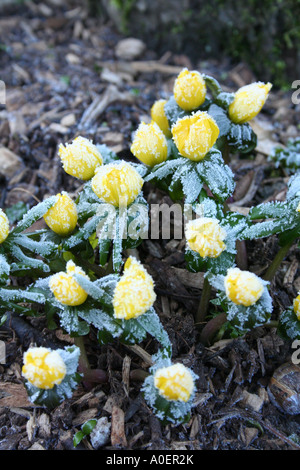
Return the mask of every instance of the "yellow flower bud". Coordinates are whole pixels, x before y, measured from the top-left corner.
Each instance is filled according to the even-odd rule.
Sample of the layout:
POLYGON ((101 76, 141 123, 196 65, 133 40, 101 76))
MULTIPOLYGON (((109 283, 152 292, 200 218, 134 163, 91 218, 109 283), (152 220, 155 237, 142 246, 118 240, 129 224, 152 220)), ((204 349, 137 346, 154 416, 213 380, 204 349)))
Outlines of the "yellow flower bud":
POLYGON ((293 304, 293 308, 296 315, 299 321, 300 319, 300 292, 299 292, 297 297, 294 299, 293 304))
POLYGON ((172 131, 173 139, 181 155, 194 161, 199 161, 203 159, 216 142, 219 134, 219 129, 214 119, 206 112, 197 111, 190 116, 186 116, 178 120, 172 127, 172 131))
POLYGON ((235 94, 234 100, 229 106, 228 110, 230 119, 237 124, 242 124, 249 121, 255 117, 261 110, 265 103, 272 86, 271 82, 266 84, 261 82, 256 82, 251 84, 241 87, 235 94))
POLYGON ((263 293, 264 287, 263 283, 260 278, 253 273, 247 271, 243 271, 238 268, 230 268, 227 272, 224 281, 225 289, 227 297, 233 302, 238 305, 250 306, 256 303, 259 299, 263 293))
POLYGON ((154 385, 158 390, 160 395, 164 397, 165 399, 170 400, 187 402, 193 392, 194 388, 194 381, 191 372, 182 364, 178 363, 170 366, 161 368, 157 370, 154 376, 154 385))
POLYGON ((132 257, 129 257, 126 262, 124 268, 124 272, 116 286, 113 298, 114 316, 119 319, 127 319, 136 318, 146 312, 152 306, 156 299, 156 295, 154 291, 154 283, 152 278, 138 260, 132 257))
POLYGON ((167 141, 165 136, 163 132, 157 124, 153 120, 150 124, 146 124, 143 122, 140 124, 135 134, 133 142, 130 149, 134 156, 142 162, 147 165, 152 167, 157 164, 164 162, 167 158, 168 149, 167 145, 167 141))
POLYGON ((64 237, 70 234, 75 228, 78 220, 77 209, 76 205, 67 193, 63 192, 57 195, 58 199, 56 203, 48 210, 44 216, 44 219, 49 228, 59 235, 64 237))
POLYGON ((79 274, 88 278, 88 277, 85 273, 80 267, 76 266, 74 262, 71 259, 66 266, 66 272, 60 272, 55 274, 50 278, 49 282, 49 286, 55 297, 59 302, 65 305, 72 306, 76 306, 80 305, 84 303, 88 296, 86 292, 76 281, 73 276, 73 274, 79 274))
POLYGON ((297 207, 296 211, 300 213, 300 201, 297 207))
POLYGON ((154 122, 156 122, 165 135, 166 137, 170 138, 171 136, 171 131, 169 125, 169 123, 164 110, 164 105, 165 105, 167 101, 162 99, 155 101, 151 108, 151 117, 154 122))
POLYGON ((9 233, 9 222, 8 218, 3 210, 0 207, 0 244, 4 242, 6 239, 9 233))
POLYGON ((223 240, 226 238, 226 232, 219 224, 217 219, 203 217, 192 220, 187 224, 185 232, 187 243, 190 249, 199 253, 202 258, 208 257, 211 258, 216 258, 227 248, 223 240))
POLYGON ((180 107, 184 110, 188 112, 194 110, 203 104, 205 100, 206 94, 206 86, 205 81, 202 75, 197 71, 190 71, 185 68, 180 73, 176 79, 174 85, 173 91, 175 100, 180 107))
POLYGON ((102 165, 103 161, 101 154, 93 143, 85 137, 77 136, 71 144, 66 144, 64 147, 63 143, 59 145, 59 155, 66 173, 82 180, 89 180, 94 176, 96 168, 102 165))
POLYGON ((103 166, 97 169, 96 173, 92 180, 92 189, 102 202, 105 202, 113 205, 117 207, 130 205, 136 199, 142 188, 143 184, 143 179, 132 165, 127 162, 123 161, 119 163, 111 163, 103 166))
POLYGON ((66 366, 62 358, 58 352, 42 347, 35 347, 30 349, 24 353, 24 364, 22 368, 22 375, 33 385, 41 389, 51 389, 56 385, 60 385, 66 374, 66 366))

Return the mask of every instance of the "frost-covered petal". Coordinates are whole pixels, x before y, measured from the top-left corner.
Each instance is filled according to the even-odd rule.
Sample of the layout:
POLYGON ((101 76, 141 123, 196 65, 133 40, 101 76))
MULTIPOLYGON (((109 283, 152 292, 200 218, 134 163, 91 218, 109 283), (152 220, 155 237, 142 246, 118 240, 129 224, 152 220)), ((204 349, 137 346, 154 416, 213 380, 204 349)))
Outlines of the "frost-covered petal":
POLYGON ((67 264, 66 268, 67 268, 66 272, 60 272, 55 274, 50 278, 49 282, 49 286, 55 297, 60 303, 65 305, 72 306, 76 306, 80 305, 86 301, 88 295, 86 292, 78 283, 74 278, 73 274, 79 274, 83 276, 87 276, 81 268, 75 265, 73 261, 70 260, 67 264))
POLYGON ((124 272, 116 286, 113 298, 114 316, 119 319, 127 319, 136 318, 143 314, 151 308, 156 299, 156 295, 154 291, 154 283, 152 278, 138 260, 132 257, 129 257, 126 262, 124 268, 124 272))
POLYGON ((94 175, 96 168, 102 165, 103 161, 102 157, 97 147, 89 140, 78 135, 71 144, 59 144, 59 155, 66 173, 82 180, 90 180, 94 175))
POLYGON ((151 119, 158 125, 165 135, 167 138, 171 137, 171 133, 168 120, 166 115, 165 112, 164 107, 168 100, 160 99, 156 101, 155 101, 151 108, 151 119))
POLYGON ((296 315, 299 321, 300 319, 300 291, 295 299, 294 298, 293 304, 293 308, 296 315))
POLYGON ((77 223, 78 217, 76 204, 66 192, 63 192, 57 195, 58 199, 56 203, 48 210, 44 216, 44 219, 49 228, 59 235, 62 236, 66 236, 70 234, 75 228, 77 223))
POLYGON ((6 239, 9 233, 9 222, 8 218, 3 210, 0 207, 0 244, 4 242, 6 239))
POLYGON ((190 71, 186 68, 184 68, 177 77, 175 81, 173 91, 175 100, 180 107, 186 111, 190 111, 194 110, 203 104, 205 100, 206 94, 206 84, 204 79, 202 75, 197 71, 190 71))
POLYGON ((219 225, 219 221, 216 219, 206 217, 202 217, 190 221, 186 226, 185 232, 187 243, 190 249, 199 253, 202 258, 217 258, 226 248, 224 241, 226 237, 226 231, 219 225))
POLYGON ((173 139, 177 148, 181 155, 194 161, 199 161, 203 159, 215 143, 219 135, 219 130, 217 125, 213 118, 206 112, 198 111, 190 116, 186 116, 178 120, 172 127, 171 132, 172 130, 173 139))
POLYGON ((164 397, 165 399, 175 401, 180 401, 187 402, 190 398, 194 390, 194 382, 193 377, 191 373, 188 368, 183 365, 178 363, 173 365, 161 368, 156 371, 154 375, 154 385, 158 390, 160 395, 164 397))
POLYGON ((102 202, 105 202, 117 207, 130 205, 138 197, 143 185, 143 179, 132 165, 127 162, 123 161, 118 163, 112 163, 104 165, 97 170, 95 175, 92 180, 92 189, 102 202))
POLYGON ((228 110, 230 119, 237 124, 242 124, 251 120, 260 112, 266 101, 269 93, 272 87, 271 83, 256 82, 242 87, 235 93, 235 97, 233 101, 229 106, 228 110))
POLYGON ((55 385, 59 385, 65 377, 67 371, 65 363, 59 353, 43 347, 35 347, 27 350, 24 354, 22 372, 23 377, 36 387, 42 389, 52 389, 55 385))
POLYGON ((147 124, 142 122, 135 133, 133 141, 130 149, 132 153, 135 157, 146 165, 152 167, 155 165, 163 162, 167 159, 168 151, 167 141, 163 131, 156 122, 152 121, 151 123, 147 124))
POLYGON ((264 282, 257 276, 255 274, 248 271, 243 271, 238 268, 230 268, 227 272, 227 274, 224 279, 225 291, 228 298, 234 303, 238 305, 250 306, 254 304, 259 300, 262 295, 264 291, 264 282))

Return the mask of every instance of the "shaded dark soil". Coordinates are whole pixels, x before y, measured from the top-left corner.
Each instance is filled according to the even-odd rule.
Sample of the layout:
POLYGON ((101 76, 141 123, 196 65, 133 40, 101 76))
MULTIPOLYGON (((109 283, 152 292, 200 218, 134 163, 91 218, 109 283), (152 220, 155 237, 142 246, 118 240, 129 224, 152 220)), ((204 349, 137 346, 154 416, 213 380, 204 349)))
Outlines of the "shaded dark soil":
MULTIPOLYGON (((92 330, 87 347, 91 367, 103 368, 107 373, 107 382, 87 390, 82 384, 72 398, 51 411, 32 406, 27 399, 21 376, 22 354, 32 342, 41 345, 67 345, 72 340, 60 332, 49 331, 44 317, 23 320, 12 316, 0 330, 0 339, 6 342, 6 364, 0 365, 0 449, 73 449, 72 438, 86 420, 106 416, 110 421, 113 410, 122 410, 124 414, 124 433, 121 447, 106 444, 102 449, 218 450, 237 449, 274 450, 300 448, 300 415, 291 416, 278 409, 270 400, 267 391, 270 378, 278 366, 291 360, 292 346, 280 339, 273 327, 261 327, 239 339, 223 339, 210 347, 201 345, 194 317, 201 293, 201 276, 186 272, 184 261, 184 241, 171 239, 146 241, 138 249, 140 258, 154 278, 157 292, 156 310, 172 341, 174 360, 182 362, 198 375, 196 398, 191 419, 185 426, 162 426, 145 403, 140 393, 141 377, 148 367, 147 354, 153 354, 158 346, 150 339, 141 345, 142 351, 115 342, 104 346, 97 344, 96 335, 92 330)), ((57 154, 58 145, 79 135, 87 136, 96 143, 105 143, 125 159, 131 159, 129 148, 131 136, 141 119, 149 117, 150 107, 156 99, 170 96, 175 76, 183 66, 195 67, 216 77, 231 91, 256 78, 244 63, 232 69, 229 61, 192 63, 188 57, 170 53, 160 57, 146 48, 142 56, 131 61, 116 56, 116 46, 121 38, 110 25, 90 17, 79 2, 64 2, 64 7, 57 6, 58 2, 44 2, 5 10, 0 19, 0 49, 1 79, 6 83, 6 105, 0 108, 0 144, 9 149, 19 158, 9 173, 2 168, 0 207, 7 208, 21 200, 30 206, 47 196, 64 190, 74 194, 82 184, 63 172, 57 154), (93 115, 91 103, 103 103, 99 112, 93 115)), ((232 161, 232 167, 236 175, 237 187, 232 203, 244 210, 254 204, 273 199, 284 199, 288 175, 284 170, 275 171, 267 159, 270 146, 296 136, 300 110, 291 103, 290 95, 274 90, 261 116, 255 123, 260 143, 255 154, 246 159, 232 161)), ((290 305, 300 286, 299 253, 294 245, 282 264, 271 286, 274 308, 272 320, 277 320, 282 310, 290 305)), ((277 252, 277 240, 273 238, 247 243, 247 267, 258 274, 263 273, 277 252)), ((168 202, 168 197, 150 185, 145 186, 145 195, 150 202, 168 202)), ((91 443, 85 439, 79 446, 90 450, 91 443)))

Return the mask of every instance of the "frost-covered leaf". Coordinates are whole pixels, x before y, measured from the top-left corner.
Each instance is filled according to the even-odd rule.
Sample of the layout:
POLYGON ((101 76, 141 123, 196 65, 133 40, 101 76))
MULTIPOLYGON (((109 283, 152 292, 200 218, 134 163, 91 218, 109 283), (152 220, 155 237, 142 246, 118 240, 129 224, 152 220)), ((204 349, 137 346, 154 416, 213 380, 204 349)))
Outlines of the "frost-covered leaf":
POLYGON ((257 137, 251 127, 248 123, 240 124, 236 124, 232 123, 229 131, 227 135, 227 140, 229 145, 233 151, 244 153, 248 153, 253 150, 254 150, 257 144, 257 137))
POLYGON ((263 203, 251 208, 249 212, 249 218, 252 220, 258 219, 273 218, 280 218, 285 216, 287 211, 287 209, 286 204, 281 202, 282 201, 273 201, 271 202, 263 203))
POLYGON ((300 139, 299 137, 289 140, 285 149, 279 146, 274 148, 268 159, 274 162, 276 168, 280 167, 280 166, 287 169, 296 170, 300 169, 300 139))
POLYGON ((102 289, 93 282, 91 281, 86 277, 79 274, 73 274, 74 279, 75 279, 80 286, 84 289, 87 294, 93 298, 93 299, 101 301, 101 300, 105 293, 104 293, 103 289, 102 289))
POLYGON ((199 174, 202 179, 207 185, 210 190, 216 198, 220 201, 224 201, 233 193, 235 185, 234 176, 229 166, 224 164, 222 157, 221 152, 215 149, 210 151, 204 159, 197 164, 197 170, 199 174))
POLYGON ((222 88, 217 80, 213 77, 206 74, 204 74, 202 75, 205 81, 207 87, 208 87, 212 94, 213 98, 215 98, 223 92, 222 88))
POLYGON ((167 118, 169 122, 170 127, 179 119, 183 118, 185 116, 189 114, 183 110, 183 109, 179 107, 175 100, 174 96, 173 96, 165 103, 164 107, 164 111, 167 118))
POLYGON ((4 255, 0 254, 0 283, 2 283, 6 284, 8 277, 10 273, 10 266, 6 259, 4 255))
POLYGON ((224 92, 220 92, 216 97, 214 101, 215 101, 216 105, 217 105, 225 109, 227 109, 229 106, 233 101, 235 97, 235 95, 234 93, 224 92))
POLYGON ((152 307, 150 310, 137 318, 138 323, 146 330, 148 334, 152 335, 156 340, 160 342, 161 345, 164 349, 170 358, 172 354, 172 346, 168 336, 158 316, 152 307))
POLYGON ((11 266, 12 271, 20 270, 25 269, 35 269, 40 270, 44 272, 50 272, 50 268, 48 264, 45 263, 41 260, 30 257, 25 255, 18 245, 14 245, 11 251, 12 255, 18 260, 19 260, 19 263, 14 262, 11 266))
POLYGON ((286 195, 286 199, 289 201, 294 198, 299 197, 300 199, 300 171, 290 177, 288 184, 288 190, 286 195))
POLYGON ((208 114, 212 116, 216 122, 220 132, 219 133, 219 137, 226 136, 230 130, 231 125, 231 121, 228 116, 226 111, 221 107, 215 104, 213 104, 209 107, 208 112, 208 114))
POLYGON ((95 232, 96 232, 97 227, 103 217, 102 215, 95 215, 89 220, 73 235, 68 238, 64 243, 64 249, 67 250, 71 249, 75 247, 81 243, 82 241, 86 240, 95 232))
MULTIPOLYGON (((57 250, 57 245, 50 241, 41 240, 41 241, 34 240, 25 234, 20 234, 13 237, 13 244, 17 244, 21 247, 25 248, 34 253, 42 256, 46 257, 50 255, 57 250)), ((9 242, 12 243, 12 241, 9 242)))
POLYGON ((292 306, 287 309, 281 313, 279 320, 277 331, 282 338, 286 340, 291 340, 300 339, 300 322, 297 317, 294 311, 293 306, 292 306))
POLYGON ((112 315, 110 315, 103 310, 96 308, 92 308, 88 309, 79 311, 79 316, 89 324, 91 324, 100 331, 108 331, 113 338, 119 337, 122 333, 122 327, 120 326, 120 322, 115 319, 112 315))
POLYGON ((296 220, 291 221, 288 219, 274 219, 272 220, 267 220, 263 222, 257 223, 245 228, 245 229, 241 235, 240 239, 245 240, 250 240, 264 238, 268 237, 275 234, 279 234, 284 232, 292 228, 296 225, 296 220))
POLYGON ((173 174, 175 170, 176 170, 182 165, 186 164, 186 160, 184 157, 180 157, 180 158, 172 160, 168 160, 164 162, 154 166, 152 170, 145 178, 146 182, 150 181, 154 179, 158 179, 158 180, 166 178, 168 175, 173 174))
POLYGON ((22 218, 15 228, 11 232, 11 234, 15 234, 20 233, 31 226, 35 222, 44 216, 44 215, 57 201, 57 196, 52 196, 39 203, 28 211, 22 218))
POLYGON ((185 201, 187 204, 192 203, 197 199, 203 187, 203 183, 194 165, 189 165, 189 167, 181 174, 180 179, 182 186, 183 192, 185 196, 185 201))
POLYGON ((100 152, 103 159, 103 164, 107 164, 115 162, 117 160, 119 160, 119 158, 116 153, 107 146, 108 145, 102 144, 97 144, 96 146, 99 151, 100 152))
POLYGON ((45 302, 45 297, 42 293, 38 292, 32 292, 28 290, 19 289, 1 288, 0 289, 0 296, 1 300, 5 302, 9 301, 20 302, 25 302, 27 301, 37 303, 41 303, 41 304, 45 302))

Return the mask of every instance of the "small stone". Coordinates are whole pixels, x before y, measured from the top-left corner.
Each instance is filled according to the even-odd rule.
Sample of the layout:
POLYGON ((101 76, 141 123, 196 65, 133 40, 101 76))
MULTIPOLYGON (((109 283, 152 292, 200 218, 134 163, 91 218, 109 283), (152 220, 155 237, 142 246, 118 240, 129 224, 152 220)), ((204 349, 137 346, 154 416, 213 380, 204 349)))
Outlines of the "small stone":
POLYGON ((16 172, 21 170, 24 166, 24 164, 21 158, 7 148, 3 147, 0 147, 0 173, 7 177, 8 179, 12 177, 16 172))
POLYGON ((130 61, 136 59, 141 56, 144 51, 145 51, 146 46, 144 42, 139 39, 133 38, 127 38, 119 41, 116 46, 115 51, 117 58, 124 60, 130 61))
POLYGON ((70 113, 66 115, 61 119, 60 124, 64 127, 69 127, 73 126, 76 122, 76 117, 74 113, 70 113))
POLYGON ((96 425, 90 434, 90 438, 91 444, 94 449, 98 449, 103 446, 109 441, 110 435, 111 424, 108 420, 107 417, 103 417, 99 419, 98 420, 96 425))

